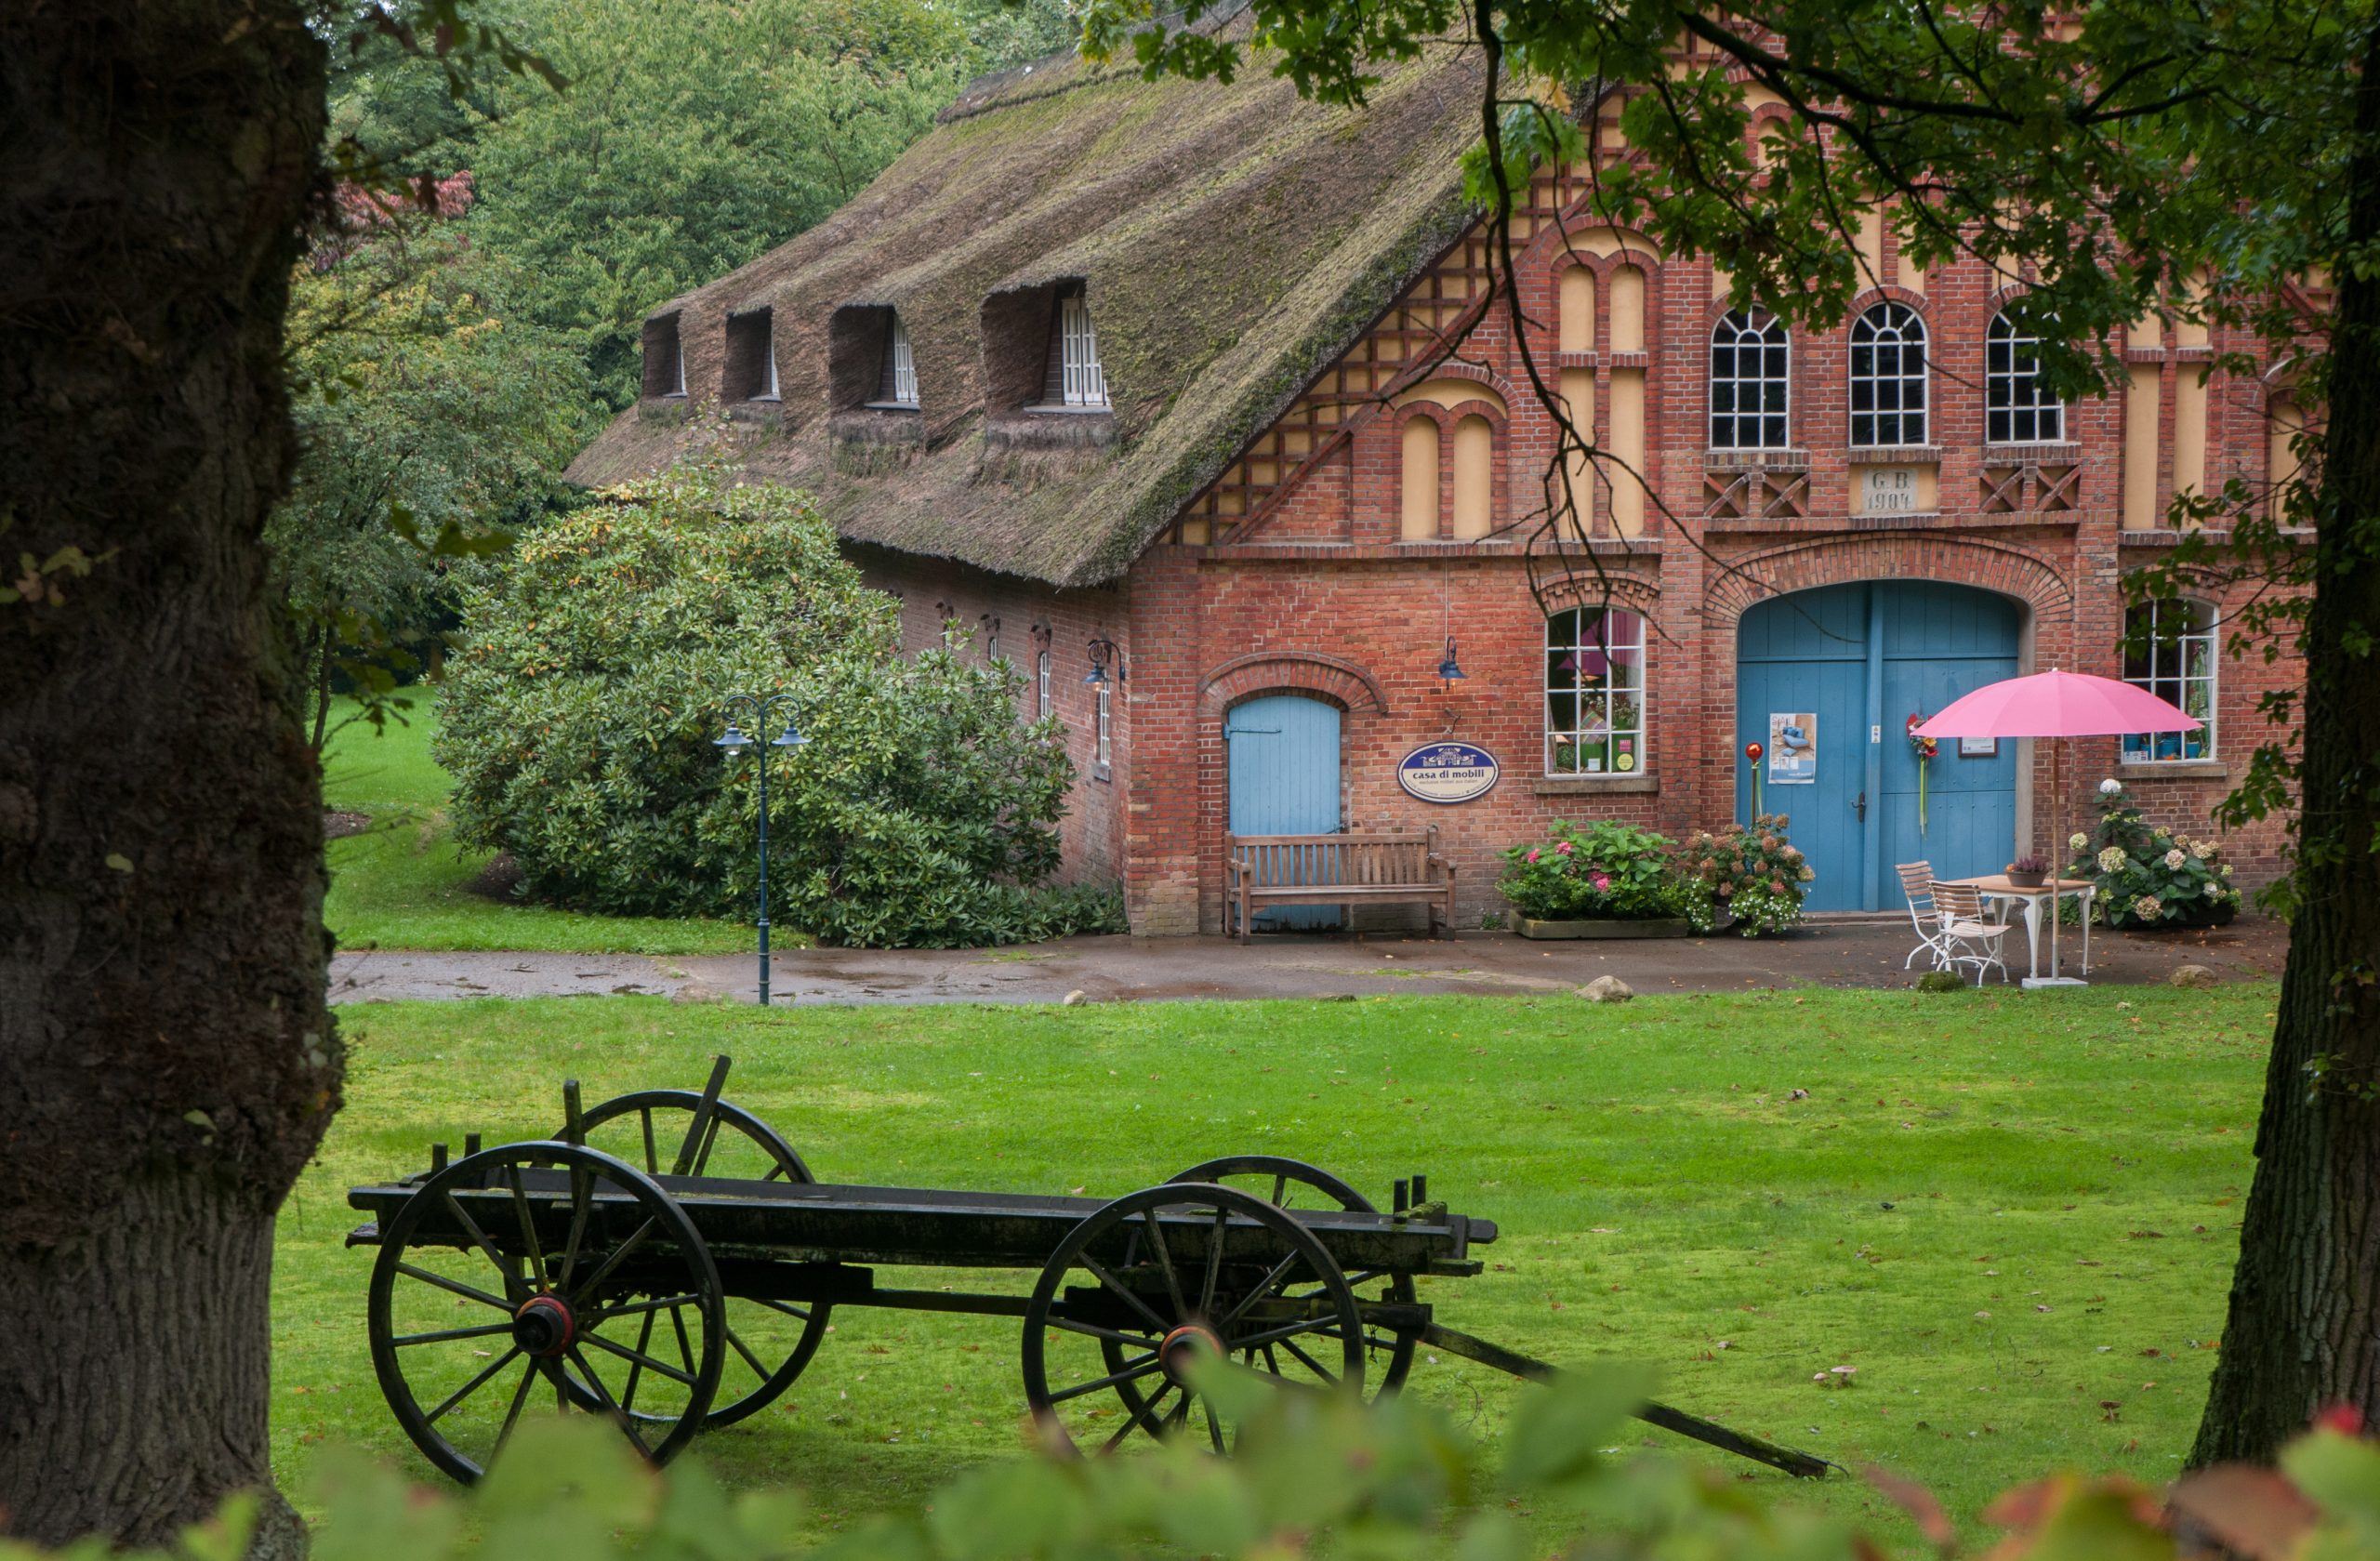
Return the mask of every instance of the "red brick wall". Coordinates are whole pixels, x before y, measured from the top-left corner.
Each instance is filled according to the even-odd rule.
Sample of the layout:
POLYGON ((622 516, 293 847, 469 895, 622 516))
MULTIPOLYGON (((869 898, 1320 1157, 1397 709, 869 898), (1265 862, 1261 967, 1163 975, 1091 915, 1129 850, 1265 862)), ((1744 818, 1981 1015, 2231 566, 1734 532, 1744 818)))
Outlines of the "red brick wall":
MULTIPOLYGON (((1929 329, 1932 462, 1938 462, 1937 510, 1921 515, 1856 516, 1848 431, 1846 331, 1793 335, 1793 464, 1782 513, 1712 516, 1713 492, 1738 477, 1707 456, 1706 342, 1720 311, 1707 266, 1629 257, 1646 272, 1646 354, 1617 361, 1646 371, 1646 535, 1631 541, 1611 535, 1607 494, 1596 495, 1594 557, 1616 583, 1615 600, 1649 614, 1646 770, 1627 782, 1547 782, 1542 775, 1542 615, 1530 594, 1531 495, 1543 493, 1554 440, 1501 309, 1483 311, 1459 351, 1462 375, 1501 393, 1512 417, 1498 428, 1497 536, 1482 542, 1400 543, 1401 421, 1427 414, 1450 426, 1464 409, 1385 404, 1397 390, 1447 370, 1411 365, 1368 395, 1316 390, 1282 427, 1304 430, 1312 456, 1242 468, 1188 509, 1213 540, 1155 547, 1131 572, 1136 745, 1127 881, 1136 931, 1218 931, 1227 796, 1222 729, 1230 704, 1271 691, 1315 693, 1342 708, 1344 815, 1350 827, 1437 826, 1458 868, 1462 919, 1495 907, 1496 853, 1559 818, 1627 817, 1678 834, 1731 817, 1740 736, 1735 730, 1735 624, 1748 605, 1779 592, 1863 579, 1939 579, 1999 591, 2025 603, 2030 666, 2122 676, 2122 574, 2155 559, 2173 535, 2122 532, 2122 394, 2068 407, 2067 447, 2030 452, 2046 472, 1984 441, 1984 331, 2003 296, 1997 277, 1975 265, 1925 276, 1924 292, 1882 291, 1919 309, 1929 329), (1504 766, 1497 790, 1471 804, 1433 808, 1395 787, 1395 760, 1444 734, 1488 747, 1504 766), (1434 676, 1450 616, 1469 679, 1447 688, 1434 676), (1341 409, 1330 431, 1313 412, 1316 397, 1341 409)), ((2258 695, 2296 676, 2253 655, 2221 663, 2216 761, 2124 773, 2154 820, 2214 834, 2210 813, 2270 732, 2254 709, 2258 695)), ((2216 377, 2208 394, 2206 484, 2265 476, 2264 385, 2216 377)), ((1541 373, 1592 365, 1597 377, 1598 436, 1607 437, 1613 354, 1556 358, 1558 239, 1540 233, 1521 271, 1541 373)), ((2109 737, 2068 744, 2069 818, 2087 827, 2098 780, 2118 771, 2109 737)), ((2206 354, 2175 348, 2132 357, 2162 364, 2160 505, 2171 497, 2175 382, 2206 354)), ((2228 840, 2243 882, 2277 871, 2282 828, 2271 820, 2228 840)), ((2031 840, 2055 847, 2049 744, 2035 745, 2031 840)), ((1460 245, 1415 291, 1437 303, 1479 271, 1477 253, 1460 245)), ((1574 544, 1576 594, 1556 602, 1594 601, 1603 588, 1574 544)), ((1440 460, 1441 517, 1451 496, 1451 438, 1440 460)), ((1535 542, 1540 574, 1555 562, 1535 542)), ((1295 449, 1267 435, 1266 453, 1295 449)), ((1345 364, 1323 387, 1348 383, 1345 364)))
POLYGON ((1131 655, 1126 592, 1117 589, 1060 590, 1043 583, 976 570, 955 562, 855 546, 849 549, 867 585, 900 596, 903 646, 911 652, 939 643, 947 619, 954 619, 972 635, 968 655, 985 656, 990 618, 998 620, 998 651, 1020 672, 1019 712, 1029 719, 1036 710, 1035 668, 1038 652, 1051 652, 1052 710, 1065 726, 1065 747, 1078 774, 1062 828, 1065 881, 1097 882, 1122 879, 1122 797, 1130 771, 1130 708, 1140 671, 1131 655), (1119 646, 1126 681, 1112 683, 1110 762, 1104 769, 1095 761, 1095 692, 1081 681, 1091 666, 1087 646, 1095 637, 1111 640, 1119 646))

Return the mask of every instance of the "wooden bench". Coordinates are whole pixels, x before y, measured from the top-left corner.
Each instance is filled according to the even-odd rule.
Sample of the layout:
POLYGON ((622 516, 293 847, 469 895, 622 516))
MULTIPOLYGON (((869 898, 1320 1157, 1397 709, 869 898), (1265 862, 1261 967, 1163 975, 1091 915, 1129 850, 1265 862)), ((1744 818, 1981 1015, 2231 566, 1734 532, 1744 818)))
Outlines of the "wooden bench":
POLYGON ((1243 945, 1251 941, 1253 914, 1267 904, 1339 903, 1344 914, 1355 903, 1419 903, 1429 906, 1429 933, 1435 938, 1452 924, 1455 868, 1437 851, 1437 827, 1432 825, 1425 833, 1358 833, 1226 837, 1226 934, 1235 931, 1243 945))

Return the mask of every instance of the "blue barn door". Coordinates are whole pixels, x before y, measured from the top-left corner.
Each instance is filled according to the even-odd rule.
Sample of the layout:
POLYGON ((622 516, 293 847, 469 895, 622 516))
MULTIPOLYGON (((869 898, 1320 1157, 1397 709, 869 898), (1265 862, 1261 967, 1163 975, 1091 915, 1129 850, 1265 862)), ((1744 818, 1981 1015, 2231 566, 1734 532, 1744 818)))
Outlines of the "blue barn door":
MULTIPOLYGON (((1340 710, 1318 699, 1287 695, 1261 697, 1235 707, 1226 717, 1230 832, 1236 835, 1335 833, 1342 829, 1340 710)), ((1337 905, 1283 906, 1258 914, 1258 928, 1316 928, 1335 925, 1340 915, 1337 905)))
POLYGON ((2002 738, 1991 756, 1961 757, 1957 740, 1943 740, 1926 769, 1926 804, 1921 827, 1918 789, 1919 761, 1905 734, 1910 714, 1931 716, 1967 692, 2017 674, 2018 608, 2007 599, 1972 588, 1912 582, 1877 587, 1883 643, 1882 876, 1874 904, 1888 908, 1900 903, 1895 864, 1921 860, 1930 863, 1935 877, 1947 880, 2000 872, 2015 854, 2016 741, 2002 738))
MULTIPOLYGON (((1944 743, 1929 769, 1924 826, 1919 819, 1917 761, 1903 734, 1908 714, 1931 715, 1965 692, 2016 674, 2019 610, 2005 599, 1971 588, 1928 582, 1886 581, 1821 588, 1763 602, 1746 613, 1739 627, 1738 746, 1755 741, 1774 749, 1771 715, 1814 716, 1814 764, 1806 784, 1779 783, 1772 753, 1762 761, 1762 807, 1791 817, 1791 834, 1816 873, 1806 903, 1812 910, 1890 909, 1900 904, 1896 863, 1924 859, 1944 880, 1998 871, 2014 851, 2016 745, 2003 741, 1996 756, 1961 759, 1955 743, 1944 743)), ((1750 766, 1739 761, 1738 816, 1749 818, 1752 805, 1750 766)))

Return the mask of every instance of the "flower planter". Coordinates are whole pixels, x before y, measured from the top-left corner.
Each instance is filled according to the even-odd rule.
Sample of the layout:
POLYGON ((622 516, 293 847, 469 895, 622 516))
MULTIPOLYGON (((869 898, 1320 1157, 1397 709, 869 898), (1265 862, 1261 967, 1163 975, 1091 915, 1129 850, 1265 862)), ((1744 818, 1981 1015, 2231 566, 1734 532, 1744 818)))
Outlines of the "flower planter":
POLYGON ((1612 919, 1547 921, 1521 918, 1517 929, 1523 937, 1543 940, 1581 939, 1624 939, 1681 937, 1692 935, 1691 924, 1684 918, 1621 919, 1612 919))

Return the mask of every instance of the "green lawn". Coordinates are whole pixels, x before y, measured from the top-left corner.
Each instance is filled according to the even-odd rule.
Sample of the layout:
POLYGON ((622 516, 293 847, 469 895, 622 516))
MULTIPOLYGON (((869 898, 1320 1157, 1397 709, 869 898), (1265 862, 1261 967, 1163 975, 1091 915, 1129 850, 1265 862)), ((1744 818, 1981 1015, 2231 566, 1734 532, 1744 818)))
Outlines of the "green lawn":
MULTIPOLYGON (((1559 1362, 1623 1356, 1659 1364, 1672 1402, 1857 1467, 1877 1461, 1928 1483, 1969 1528, 1990 1494, 2055 1464, 2170 1477, 2194 1430, 2222 1317, 2274 996, 2270 987, 1970 995, 1820 992, 1649 999, 1613 1008, 1558 999, 841 1010, 689 1009, 641 998, 377 1006, 342 1011, 353 1057, 347 1109, 283 1217, 277 1274, 275 1449, 285 1478, 323 1436, 361 1441, 425 1475, 377 1395, 361 1316, 369 1252, 342 1250, 345 1187, 422 1167, 430 1142, 551 1132, 565 1075, 584 1079, 589 1103, 631 1087, 699 1086, 713 1051, 737 1057, 730 1095, 775 1123, 826 1180, 1116 1196, 1221 1152, 1268 1151, 1316 1161, 1385 1200, 1391 1177, 1427 1171, 1434 1195, 1502 1226, 1485 1276, 1423 1282, 1448 1324, 1559 1362), (1836 1365, 1858 1369, 1849 1390, 1812 1383, 1836 1365)), ((805 1485, 821 1525, 913 1502, 962 1465, 1015 1449, 1021 1402, 1013 1321, 851 1310, 779 1407, 699 1444, 730 1480, 805 1485)), ((1492 1439, 1520 1388, 1452 1360, 1416 1364, 1413 1389, 1492 1439)), ((1795 1490, 1913 1538, 1859 1482, 1839 1479, 1795 1490)), ((1792 1482, 1735 1463, 1772 1490, 1792 1482)), ((931 1287, 954 1275, 884 1276, 931 1287)))
MULTIPOLYGON (((371 814, 369 831, 328 844, 332 882, 324 918, 341 947, 433 950, 508 950, 672 955, 739 952, 753 946, 754 931, 735 922, 602 917, 508 903, 471 888, 493 853, 461 848, 453 840, 445 811, 451 783, 429 751, 437 721, 430 690, 406 690, 411 708, 378 732, 359 721, 337 732, 324 757, 324 794, 328 807, 371 814)), ((332 718, 336 722, 353 712, 343 700, 332 718)))

